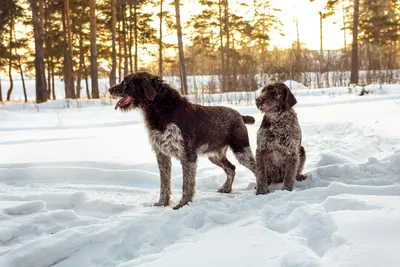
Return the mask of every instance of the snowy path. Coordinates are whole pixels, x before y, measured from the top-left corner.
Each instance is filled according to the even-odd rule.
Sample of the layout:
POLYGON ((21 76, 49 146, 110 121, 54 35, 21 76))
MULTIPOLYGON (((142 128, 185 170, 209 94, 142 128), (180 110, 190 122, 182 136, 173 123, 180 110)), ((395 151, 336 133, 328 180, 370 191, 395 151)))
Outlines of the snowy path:
MULTIPOLYGON (((380 99, 373 96, 359 97, 344 101, 330 104, 327 95, 325 105, 319 105, 321 97, 299 97, 297 110, 303 131, 304 143, 307 153, 306 170, 311 172, 311 179, 297 184, 294 192, 277 191, 265 196, 254 196, 255 179, 249 171, 238 164, 232 155, 228 156, 238 168, 233 194, 219 194, 215 191, 224 182, 225 174, 202 157, 198 165, 196 202, 177 211, 167 208, 150 207, 158 198, 159 189, 158 170, 139 113, 114 113, 112 107, 96 107, 83 109, 30 111, 0 110, 0 267, 8 267, 141 266, 281 266, 285 267, 344 266, 398 266, 400 245, 400 146, 400 100, 386 96, 380 99)), ((255 135, 262 117, 254 107, 237 107, 240 112, 256 116, 256 124, 248 127, 253 149, 255 152, 255 135)), ((179 200, 182 180, 180 165, 173 161, 173 203, 179 200)))

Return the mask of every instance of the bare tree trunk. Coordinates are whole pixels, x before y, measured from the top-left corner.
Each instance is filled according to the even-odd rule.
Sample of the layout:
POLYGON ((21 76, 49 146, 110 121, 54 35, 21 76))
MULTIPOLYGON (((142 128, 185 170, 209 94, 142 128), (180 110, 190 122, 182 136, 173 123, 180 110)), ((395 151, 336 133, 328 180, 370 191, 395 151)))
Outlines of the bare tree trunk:
POLYGON ((21 79, 23 87, 24 98, 25 104, 27 101, 27 95, 25 83, 22 67, 20 56, 18 56, 18 65, 21 77, 21 79))
POLYGON ((64 0, 64 11, 66 26, 65 32, 66 40, 66 48, 64 64, 65 64, 64 74, 64 78, 65 90, 66 94, 65 97, 68 98, 75 98, 74 82, 73 67, 73 60, 72 47, 71 26, 70 15, 69 0, 64 0))
POLYGON ((47 78, 47 99, 49 100, 51 96, 51 67, 52 63, 51 61, 51 57, 48 57, 47 64, 47 71, 48 75, 47 78))
POLYGON ((220 45, 221 63, 221 72, 222 88, 222 92, 226 92, 226 84, 225 65, 224 49, 223 38, 223 31, 222 12, 222 0, 219 0, 219 17, 220 41, 220 45))
MULTIPOLYGON (((232 61, 233 68, 232 73, 232 84, 237 84, 237 67, 238 63, 237 61, 236 52, 233 56, 232 54, 232 61)), ((232 35, 232 50, 235 51, 235 40, 233 34, 232 35)))
POLYGON ((99 98, 98 76, 97 55, 96 31, 96 17, 95 13, 96 7, 95 0, 90 0, 90 40, 91 62, 91 75, 92 93, 92 97, 95 98, 99 98))
POLYGON ((6 101, 10 101, 11 95, 13 90, 13 86, 12 67, 12 58, 13 52, 12 54, 13 48, 12 43, 14 26, 13 19, 14 18, 11 18, 10 29, 9 41, 10 47, 9 54, 10 52, 9 59, 9 70, 8 72, 9 76, 10 86, 7 92, 7 96, 6 101))
POLYGON ((162 34, 163 11, 163 0, 160 0, 160 14, 159 29, 160 33, 159 34, 159 77, 162 77, 163 75, 163 71, 162 66, 163 68, 162 48, 163 48, 162 36, 163 32, 162 34))
POLYGON ((132 47, 132 22, 133 18, 132 11, 132 4, 130 1, 129 6, 129 38, 128 43, 129 65, 129 72, 132 73, 133 69, 133 64, 132 47))
POLYGON ((88 74, 88 69, 86 65, 84 63, 85 75, 85 80, 86 90, 87 98, 90 99, 91 99, 90 91, 89 89, 88 74))
POLYGON ((37 0, 30 0, 32 8, 32 14, 34 30, 35 46, 35 65, 36 87, 36 102, 39 103, 47 101, 46 92, 45 68, 44 63, 43 32, 44 12, 44 0, 35 1, 37 0))
POLYGON ((0 103, 3 103, 2 91, 1 76, 1 71, 0 73, 0 103))
POLYGON ((126 18, 125 5, 125 1, 123 1, 122 12, 122 18, 123 36, 123 40, 124 58, 124 76, 127 76, 129 73, 128 56, 127 46, 127 42, 126 23, 126 18))
POLYGON ((178 0, 174 0, 175 2, 176 21, 177 29, 178 40, 179 58, 179 63, 180 67, 181 77, 182 90, 183 94, 187 95, 188 93, 187 79, 186 72, 185 62, 183 46, 182 37, 182 33, 180 17, 180 1, 178 0))
POLYGON ((299 22, 297 16, 295 19, 296 30, 297 40, 297 46, 295 54, 295 64, 293 72, 292 70, 292 75, 291 79, 296 79, 296 81, 299 77, 298 76, 300 72, 301 60, 301 46, 300 41, 299 26, 299 22))
POLYGON ((296 16, 295 21, 296 28, 297 44, 297 50, 300 50, 300 41, 299 28, 298 19, 296 16))
POLYGON ((81 23, 79 26, 79 63, 78 72, 77 83, 76 98, 81 98, 81 92, 82 88, 81 84, 82 74, 82 70, 84 62, 83 40, 83 28, 81 23))
MULTIPOLYGON (((25 104, 27 101, 27 95, 25 83, 24 76, 22 68, 21 57, 22 56, 18 55, 17 49, 15 46, 15 54, 17 55, 17 59, 18 67, 20 73, 23 89, 25 104)), ((16 35, 14 30, 14 40, 16 44, 17 42, 17 40, 16 35)))
POLYGON ((350 82, 353 83, 358 83, 358 73, 359 69, 358 60, 358 30, 359 10, 359 0, 354 0, 354 4, 353 25, 353 39, 352 48, 351 69, 351 73, 350 82))
POLYGON ((55 75, 54 70, 54 66, 53 62, 51 67, 52 71, 52 76, 51 74, 52 78, 52 88, 51 86, 52 94, 52 99, 55 100, 56 100, 55 87, 55 75))
POLYGON ((122 39, 121 21, 119 21, 118 24, 118 81, 121 81, 122 75, 122 45, 121 47, 122 42, 121 37, 122 39))
POLYGON ((323 63, 324 59, 323 48, 323 16, 321 11, 319 12, 320 18, 320 64, 319 69, 320 67, 320 73, 324 72, 323 71, 323 63))
MULTIPOLYGON (((53 40, 53 36, 52 31, 49 30, 50 28, 49 9, 49 0, 45 0, 44 5, 45 12, 44 31, 45 36, 44 37, 46 49, 51 50, 52 46, 50 44, 52 43, 48 40, 53 40)), ((52 56, 48 53, 44 53, 46 58, 45 64, 47 68, 47 85, 46 96, 49 101, 51 98, 51 88, 52 90, 51 81, 51 65, 53 64, 52 60, 52 56)))
POLYGON ((224 0, 224 28, 226 39, 226 44, 225 48, 226 52, 226 67, 225 65, 226 80, 225 85, 226 83, 226 91, 231 90, 231 77, 230 62, 231 54, 230 47, 230 43, 229 14, 229 0, 224 0))
POLYGON ((134 19, 134 40, 135 46, 134 63, 134 67, 136 73, 138 70, 138 34, 137 19, 137 1, 134 1, 134 16, 133 21, 134 19))
POLYGON ((111 0, 112 8, 112 65, 110 77, 110 87, 116 84, 116 39, 116 0, 111 0))
POLYGON ((342 14, 343 30, 344 44, 345 62, 344 66, 346 71, 347 71, 348 67, 347 50, 346 30, 346 20, 344 4, 344 0, 341 1, 342 10, 342 14))

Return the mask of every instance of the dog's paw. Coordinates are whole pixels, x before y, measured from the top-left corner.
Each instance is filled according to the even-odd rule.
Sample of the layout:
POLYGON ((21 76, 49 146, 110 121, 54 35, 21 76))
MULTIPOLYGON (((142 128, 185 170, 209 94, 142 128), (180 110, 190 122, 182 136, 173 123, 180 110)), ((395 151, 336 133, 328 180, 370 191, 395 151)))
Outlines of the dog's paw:
POLYGON ((181 208, 182 206, 179 204, 178 204, 172 208, 174 209, 172 210, 177 210, 181 208))
POLYGON ((224 185, 218 189, 218 192, 221 193, 230 193, 232 191, 232 187, 231 187, 224 185))
POLYGON ((189 205, 189 203, 183 204, 180 203, 176 205, 173 207, 173 210, 177 210, 181 208, 186 205, 189 205))
POLYGON ((265 188, 257 187, 256 190, 256 195, 261 195, 270 193, 271 192, 267 189, 269 188, 265 188))
POLYGON ((296 180, 299 181, 303 181, 307 179, 307 175, 305 174, 299 174, 298 176, 297 174, 296 180))
POLYGON ((169 206, 169 202, 161 201, 154 203, 153 206, 158 207, 164 207, 169 206))
POLYGON ((282 188, 282 190, 287 191, 293 191, 294 186, 292 186, 284 185, 282 188))
POLYGON ((189 202, 192 202, 192 200, 181 199, 179 203, 180 204, 178 204, 172 208, 174 209, 172 210, 177 210, 186 205, 189 205, 189 202))

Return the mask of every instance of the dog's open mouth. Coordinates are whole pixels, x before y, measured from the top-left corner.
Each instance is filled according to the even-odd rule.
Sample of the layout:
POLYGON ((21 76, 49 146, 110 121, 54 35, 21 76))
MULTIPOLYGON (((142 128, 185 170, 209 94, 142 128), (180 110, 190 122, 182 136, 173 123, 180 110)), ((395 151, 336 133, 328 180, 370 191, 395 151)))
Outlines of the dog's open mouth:
POLYGON ((126 96, 122 98, 116 103, 115 110, 119 109, 117 108, 119 107, 123 107, 128 105, 132 102, 132 98, 130 96, 126 96))

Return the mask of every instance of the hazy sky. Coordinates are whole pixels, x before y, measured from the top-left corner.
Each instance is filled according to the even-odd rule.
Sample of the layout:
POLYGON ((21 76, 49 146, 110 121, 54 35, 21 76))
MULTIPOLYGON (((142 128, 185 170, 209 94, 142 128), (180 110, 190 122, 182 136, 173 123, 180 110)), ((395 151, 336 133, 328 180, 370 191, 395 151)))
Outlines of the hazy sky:
MULTIPOLYGON (((306 44, 307 48, 312 49, 319 49, 320 45, 320 35, 319 16, 318 11, 322 10, 327 0, 317 0, 313 3, 310 3, 309 0, 272 0, 272 6, 283 10, 276 15, 283 22, 282 32, 286 35, 282 37, 278 34, 271 34, 271 44, 283 47, 290 47, 293 40, 297 40, 296 32, 296 28, 294 20, 297 16, 299 23, 299 27, 300 41, 306 44)), ((323 23, 323 45, 324 49, 339 49, 343 47, 344 41, 343 31, 340 30, 343 25, 341 9, 337 14, 329 19, 325 19, 323 23)), ((196 4, 196 1, 191 0, 181 1, 181 3, 185 3, 181 9, 182 17, 182 22, 184 22, 191 16, 200 10, 196 4)), ((352 40, 348 31, 347 43, 352 40)), ((253 1, 249 0, 249 4, 253 1)))
MULTIPOLYGON (((319 49, 320 45, 320 29, 319 16, 318 12, 323 9, 323 8, 327 0, 316 0, 315 3, 311 3, 307 0, 272 0, 274 6, 282 10, 278 15, 284 25, 282 29, 286 36, 284 37, 277 36, 272 39, 273 43, 285 47, 290 46, 292 40, 296 40, 296 28, 293 20, 297 15, 299 23, 299 27, 300 41, 306 44, 309 49, 319 49)), ((323 45, 324 49, 338 49, 343 47, 344 41, 343 31, 339 30, 343 27, 342 13, 340 9, 336 15, 323 21, 323 45)), ((347 43, 351 42, 351 37, 347 36, 347 43)), ((348 30, 347 35, 350 33, 348 30)))

